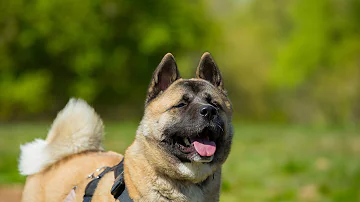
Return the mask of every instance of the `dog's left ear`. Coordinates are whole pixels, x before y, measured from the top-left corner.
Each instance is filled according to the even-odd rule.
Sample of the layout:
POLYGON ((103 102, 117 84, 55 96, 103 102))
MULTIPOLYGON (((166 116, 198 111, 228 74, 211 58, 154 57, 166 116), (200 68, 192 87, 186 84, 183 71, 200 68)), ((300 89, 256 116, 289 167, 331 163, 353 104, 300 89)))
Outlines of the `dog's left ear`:
POLYGON ((225 92, 223 81, 220 71, 217 66, 214 60, 209 52, 205 52, 202 56, 200 60, 199 64, 196 71, 196 77, 202 79, 206 80, 213 84, 216 87, 223 92, 225 92))
POLYGON ((149 86, 148 91, 146 102, 147 103, 149 102, 156 97, 162 92, 166 90, 173 82, 180 78, 180 76, 174 56, 170 53, 167 53, 163 58, 162 60, 154 72, 153 75, 152 79, 149 86))

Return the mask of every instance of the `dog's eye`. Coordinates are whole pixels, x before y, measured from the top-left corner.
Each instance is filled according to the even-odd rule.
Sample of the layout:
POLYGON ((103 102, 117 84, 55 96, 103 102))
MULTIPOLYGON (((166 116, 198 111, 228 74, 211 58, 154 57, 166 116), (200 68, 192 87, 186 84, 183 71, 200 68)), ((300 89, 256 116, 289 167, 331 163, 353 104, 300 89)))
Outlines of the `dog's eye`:
POLYGON ((186 103, 179 103, 179 104, 174 106, 174 108, 180 108, 186 106, 186 103))

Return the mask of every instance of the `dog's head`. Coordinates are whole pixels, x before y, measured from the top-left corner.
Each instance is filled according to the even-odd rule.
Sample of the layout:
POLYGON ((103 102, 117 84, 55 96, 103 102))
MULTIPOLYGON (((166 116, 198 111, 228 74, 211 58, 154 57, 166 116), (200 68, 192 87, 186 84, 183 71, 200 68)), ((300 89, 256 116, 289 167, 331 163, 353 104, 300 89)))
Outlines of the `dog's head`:
POLYGON ((224 163, 229 153, 233 134, 231 119, 232 113, 232 108, 231 103, 227 96, 225 91, 221 74, 215 62, 209 53, 205 53, 201 58, 196 73, 196 78, 188 79, 181 79, 174 57, 170 54, 165 55, 161 62, 154 72, 148 91, 145 107, 145 112, 137 133, 137 139, 141 140, 143 149, 150 162, 160 172, 168 175, 172 178, 190 180, 194 182, 199 182, 205 179, 224 163))

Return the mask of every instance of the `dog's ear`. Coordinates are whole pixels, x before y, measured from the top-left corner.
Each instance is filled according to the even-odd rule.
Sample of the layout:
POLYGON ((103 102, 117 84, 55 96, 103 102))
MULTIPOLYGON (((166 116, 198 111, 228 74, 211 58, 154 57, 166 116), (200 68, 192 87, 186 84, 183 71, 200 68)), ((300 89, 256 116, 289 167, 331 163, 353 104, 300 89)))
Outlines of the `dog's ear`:
POLYGON ((162 60, 154 72, 153 75, 152 79, 149 86, 148 91, 146 102, 147 103, 149 102, 157 96, 162 92, 166 90, 173 82, 180 78, 180 76, 174 56, 170 53, 167 53, 163 58, 162 60))
POLYGON ((210 53, 206 52, 202 55, 199 64, 196 71, 196 77, 202 79, 206 80, 213 84, 216 87, 223 92, 225 92, 223 81, 220 71, 217 66, 215 62, 210 53))

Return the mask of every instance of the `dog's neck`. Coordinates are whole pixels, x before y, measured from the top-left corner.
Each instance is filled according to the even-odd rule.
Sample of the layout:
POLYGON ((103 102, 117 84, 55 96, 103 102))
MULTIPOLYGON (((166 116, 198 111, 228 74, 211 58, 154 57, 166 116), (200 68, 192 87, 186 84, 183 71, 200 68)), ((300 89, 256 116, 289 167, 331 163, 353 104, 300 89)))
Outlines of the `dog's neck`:
POLYGON ((200 183, 194 183, 189 181, 173 179, 165 174, 157 172, 153 166, 149 162, 147 156, 143 152, 142 146, 135 140, 133 144, 128 148, 125 154, 124 170, 125 182, 131 198, 135 201, 218 201, 219 197, 221 173, 221 169, 219 169, 212 175, 200 183))

